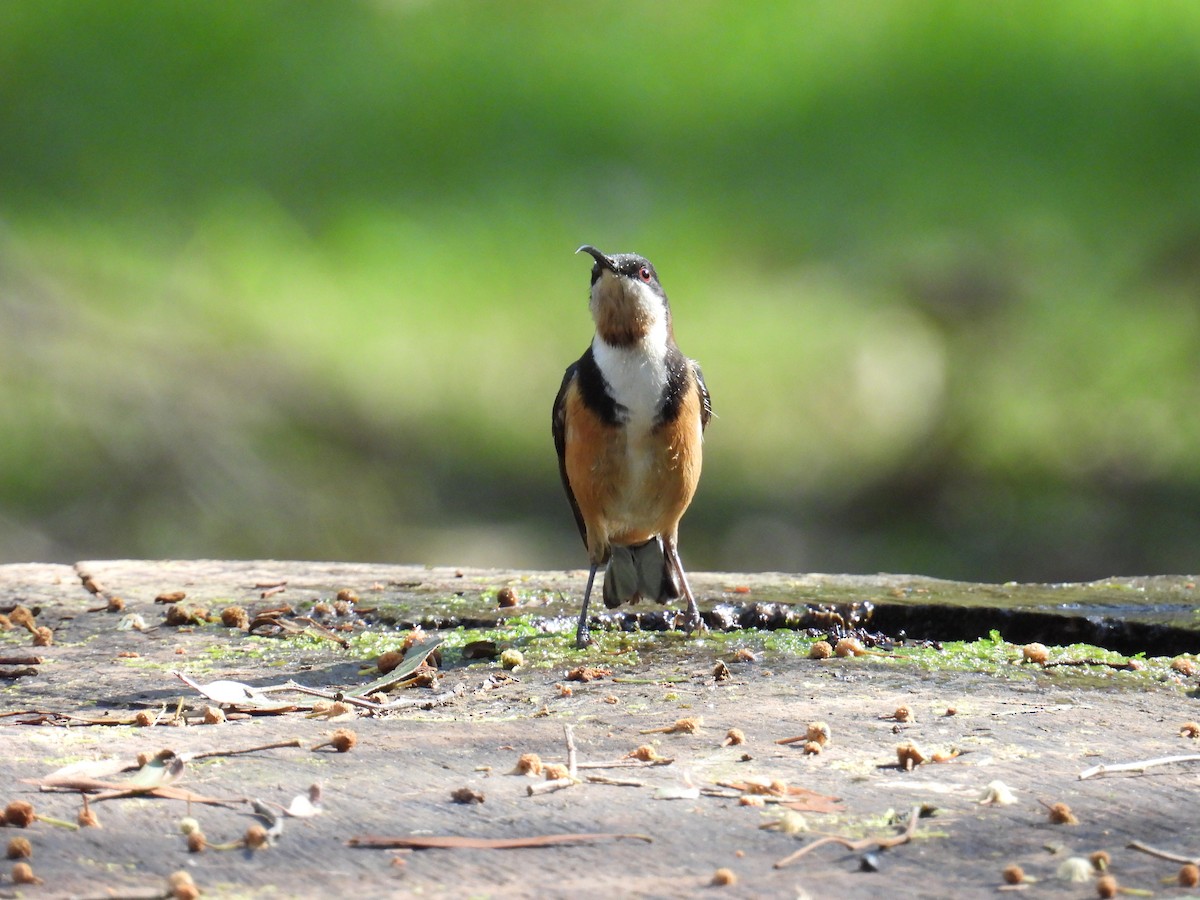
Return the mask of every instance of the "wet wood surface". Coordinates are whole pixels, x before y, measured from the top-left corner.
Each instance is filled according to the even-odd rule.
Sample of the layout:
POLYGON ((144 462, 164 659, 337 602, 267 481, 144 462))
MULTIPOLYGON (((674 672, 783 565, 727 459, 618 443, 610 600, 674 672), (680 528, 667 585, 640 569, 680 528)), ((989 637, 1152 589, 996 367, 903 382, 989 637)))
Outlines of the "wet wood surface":
MULTIPOLYGON (((331 642, 260 637, 215 624, 166 626, 164 597, 185 593, 185 604, 258 610, 290 604, 302 614, 348 590, 370 614, 354 628, 402 637, 408 625, 502 624, 514 614, 570 627, 585 574, 282 561, 90 561, 77 564, 0 566, 0 609, 23 603, 55 634, 52 646, 35 648, 22 628, 0 633, 0 656, 37 656, 36 674, 0 681, 0 801, 33 801, 41 814, 74 821, 79 792, 42 792, 31 782, 67 764, 133 759, 140 753, 202 754, 298 739, 301 746, 188 761, 180 786, 226 806, 145 797, 94 803, 103 828, 72 832, 39 821, 20 832, 31 840, 41 896, 150 896, 175 870, 188 870, 208 896, 327 896, 351 889, 363 896, 691 897, 706 891, 717 867, 731 869, 738 884, 713 890, 730 897, 993 896, 1009 863, 1042 880, 1029 889, 1053 897, 1095 897, 1095 883, 1060 883, 1055 874, 1067 858, 1106 850, 1121 885, 1177 897, 1185 893, 1163 884, 1180 866, 1127 848, 1135 840, 1179 854, 1200 853, 1191 820, 1198 764, 1184 762, 1080 780, 1091 766, 1198 753, 1200 743, 1180 730, 1199 715, 1195 675, 1041 669, 1020 660, 976 671, 904 665, 886 655, 822 660, 771 649, 763 631, 737 631, 740 619, 787 625, 789 616, 878 625, 888 610, 922 610, 941 635, 1007 610, 1007 629, 1030 623, 1068 640, 1086 624, 1131 621, 1186 642, 1196 593, 1190 577, 1115 580, 1076 586, 970 585, 912 577, 697 573, 691 578, 712 627, 731 629, 724 643, 654 632, 629 635, 634 652, 573 651, 563 664, 506 671, 494 660, 449 659, 436 685, 406 690, 418 703, 381 715, 358 709, 337 722, 311 716, 315 698, 289 695, 291 710, 201 725, 206 700, 171 674, 180 671, 201 684, 227 679, 257 688, 293 681, 335 693, 371 681, 363 659, 331 642), (269 849, 188 852, 177 822, 187 813, 200 821, 210 842, 236 842, 256 820, 248 800, 284 805, 319 781, 324 793, 321 816, 290 820, 269 849), (579 762, 618 761, 645 743, 672 764, 598 770, 630 786, 586 782, 531 797, 533 779, 511 774, 523 752, 566 763, 565 726, 570 726, 579 762), (403 853, 346 846, 352 838, 420 835, 508 842, 547 834, 643 834, 651 839, 490 851, 465 847, 403 853), (911 842, 882 851, 825 844, 780 869, 775 865, 825 834, 886 841, 902 831, 907 810, 927 808, 911 842), (773 781, 810 798, 796 834, 780 830, 780 797, 769 794, 773 781), (812 721, 826 722, 834 739, 817 755, 784 740, 803 734, 812 721), (897 745, 915 743, 930 761, 909 771, 897 767, 897 745), (338 727, 357 733, 351 752, 316 749, 338 727), (729 784, 766 784, 764 805, 746 804, 729 784), (1013 789, 1011 807, 981 803, 996 780, 1013 789), (568 669, 583 664, 610 670, 591 682, 570 681, 568 669), (1046 807, 1068 803, 1079 824, 1052 824, 1046 807), (518 607, 499 608, 497 591, 514 588, 518 607), (695 729, 664 733, 680 719, 699 719, 695 729), (465 790, 483 803, 456 803, 451 795, 465 790), (132 615, 142 616, 145 631, 121 626, 132 615), (736 727, 746 743, 728 741, 736 727)), ((608 630, 668 623, 660 609, 619 612, 598 623, 608 630)))

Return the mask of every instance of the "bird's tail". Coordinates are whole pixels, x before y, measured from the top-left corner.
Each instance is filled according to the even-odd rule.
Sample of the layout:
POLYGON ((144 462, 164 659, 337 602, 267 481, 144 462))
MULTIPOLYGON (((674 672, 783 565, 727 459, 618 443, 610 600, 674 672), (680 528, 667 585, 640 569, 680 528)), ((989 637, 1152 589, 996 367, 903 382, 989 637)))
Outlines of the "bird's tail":
POLYGON ((664 603, 679 598, 681 591, 678 579, 666 556, 661 538, 657 536, 642 544, 630 546, 613 545, 603 581, 603 600, 607 608, 614 608, 625 602, 635 603, 644 598, 664 603))

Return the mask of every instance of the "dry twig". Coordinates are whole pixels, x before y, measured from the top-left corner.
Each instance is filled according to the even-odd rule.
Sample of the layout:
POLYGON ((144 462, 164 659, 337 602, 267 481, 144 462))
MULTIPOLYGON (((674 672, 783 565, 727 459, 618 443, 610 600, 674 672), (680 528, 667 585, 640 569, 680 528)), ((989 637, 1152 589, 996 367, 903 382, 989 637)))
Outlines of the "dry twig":
POLYGON ((568 773, 571 779, 577 779, 577 753, 573 735, 573 726, 569 723, 564 725, 564 730, 566 746, 566 754, 568 773))
POLYGON ((347 841, 348 846, 385 849, 409 848, 414 849, 512 849, 595 842, 600 841, 630 839, 652 843, 652 837, 639 834, 592 833, 546 835, 523 838, 480 838, 453 836, 415 835, 403 837, 387 837, 367 836, 355 837, 347 841))
POLYGON ((1200 762, 1200 755, 1192 754, 1163 757, 1118 764, 1100 764, 1084 770, 1078 776, 1079 780, 1112 773, 1129 771, 1140 772, 1152 767, 1180 762, 1200 762))
POLYGON ((1121 671, 1139 671, 1145 666, 1136 660, 1129 660, 1121 662, 1115 662, 1091 658, 1082 659, 1066 659, 1043 663, 1043 668, 1048 668, 1066 666, 1093 666, 1110 668, 1121 671))
POLYGON ((239 749, 225 750, 214 750, 179 754, 179 757, 185 761, 204 758, 240 755, 274 749, 299 747, 303 746, 299 738, 284 741, 276 742, 239 749))
POLYGON ((585 780, 590 783, 602 784, 615 786, 646 787, 646 782, 638 780, 628 779, 619 779, 601 775, 588 775, 585 780))
POLYGON ((1132 849, 1163 860, 1183 864, 1200 865, 1200 855, 1190 857, 1161 850, 1150 846, 1138 841, 1133 841, 1127 844, 1127 849, 1132 849))
POLYGON ((605 762, 578 762, 577 769, 593 769, 635 767, 647 767, 669 765, 674 762, 674 758, 664 757, 649 760, 626 758, 605 762))
POLYGON ((26 666, 26 667, 10 669, 0 669, 0 680, 16 680, 23 677, 34 676, 38 675, 39 671, 36 667, 26 666))
POLYGON ((31 655, 22 655, 20 656, 0 656, 0 665, 5 666, 36 666, 41 664, 45 661, 41 656, 31 655))
POLYGON ((578 783, 575 779, 569 777, 552 779, 527 786, 527 792, 528 796, 535 796, 553 792, 571 787, 578 783))

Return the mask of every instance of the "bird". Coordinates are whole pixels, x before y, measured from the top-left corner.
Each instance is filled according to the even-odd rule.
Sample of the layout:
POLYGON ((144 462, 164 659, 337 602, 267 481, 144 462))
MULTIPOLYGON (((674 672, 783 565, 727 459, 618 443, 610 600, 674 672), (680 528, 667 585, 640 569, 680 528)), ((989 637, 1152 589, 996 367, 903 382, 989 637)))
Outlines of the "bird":
POLYGON ((592 256, 589 306, 596 332, 583 355, 566 369, 552 409, 552 430, 562 482, 588 555, 590 567, 576 633, 576 646, 582 650, 591 643, 588 610, 598 568, 605 566, 602 596, 608 609, 644 598, 664 603, 682 597, 687 601, 683 623, 689 633, 704 626, 678 554, 678 526, 695 493, 701 472, 703 435, 712 415, 711 399, 699 364, 683 355, 675 341, 669 302, 653 264, 636 253, 607 254, 588 244, 575 251, 592 256))

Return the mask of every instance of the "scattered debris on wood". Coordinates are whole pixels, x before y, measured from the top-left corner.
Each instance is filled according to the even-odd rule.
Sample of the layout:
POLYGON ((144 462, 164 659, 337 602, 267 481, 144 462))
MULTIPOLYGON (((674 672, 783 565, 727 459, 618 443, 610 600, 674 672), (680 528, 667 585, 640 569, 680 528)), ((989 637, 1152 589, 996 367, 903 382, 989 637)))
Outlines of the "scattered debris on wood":
POLYGON ((853 852, 860 852, 870 849, 889 849, 910 842, 916 833, 919 821, 922 815, 922 807, 918 805, 910 810, 906 825, 901 833, 892 837, 855 839, 834 835, 830 835, 817 839, 775 863, 774 867, 778 869, 789 865, 816 849, 827 844, 837 844, 853 852))

